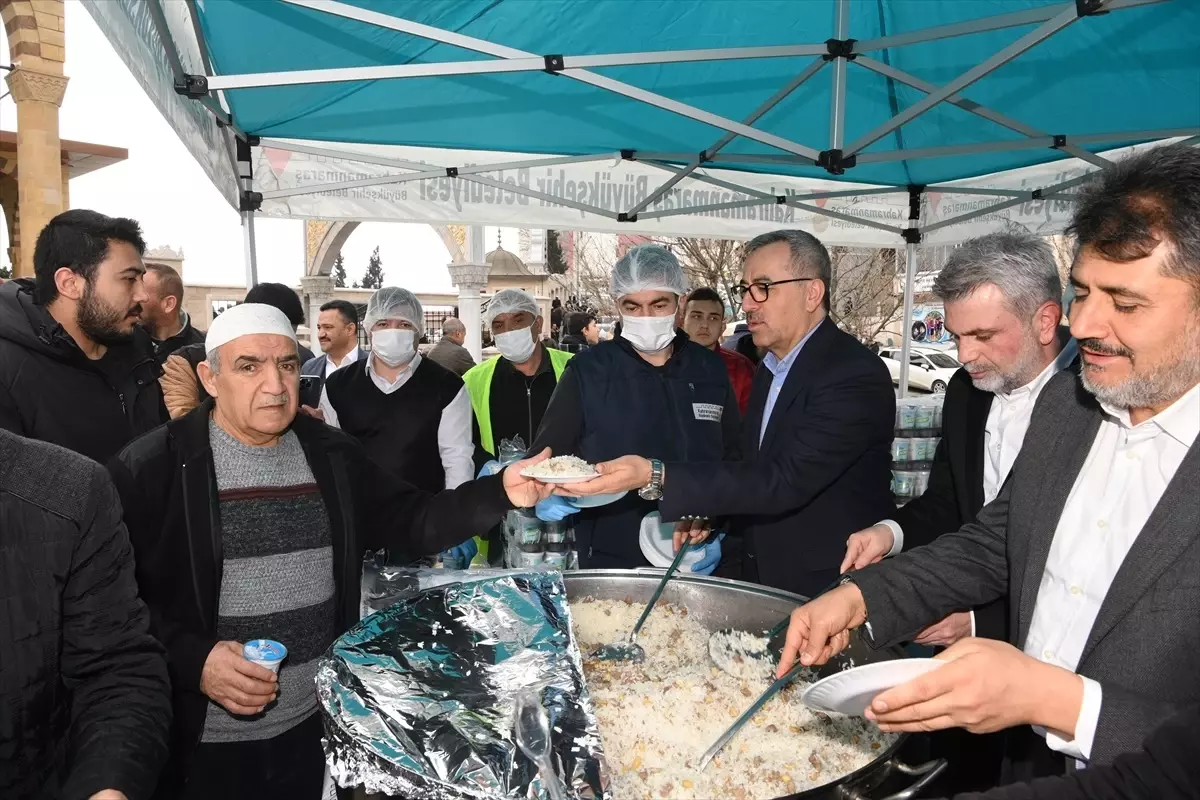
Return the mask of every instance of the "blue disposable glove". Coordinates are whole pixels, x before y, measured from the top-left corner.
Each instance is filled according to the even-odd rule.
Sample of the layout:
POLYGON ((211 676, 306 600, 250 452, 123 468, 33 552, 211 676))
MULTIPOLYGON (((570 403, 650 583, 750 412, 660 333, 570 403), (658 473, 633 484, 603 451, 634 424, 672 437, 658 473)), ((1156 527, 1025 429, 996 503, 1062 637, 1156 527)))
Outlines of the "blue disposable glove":
POLYGON ((500 472, 503 468, 498 460, 490 460, 483 465, 478 474, 477 478, 494 475, 500 472))
POLYGON ((691 567, 692 574, 711 575, 718 566, 722 556, 721 542, 725 534, 721 533, 711 538, 699 548, 702 555, 701 559, 691 567))
POLYGON ((460 544, 445 551, 441 555, 441 559, 444 566, 449 569, 467 569, 478 552, 478 546, 473 536, 460 544))
POLYGON ((553 495, 535 505, 534 511, 538 519, 548 522, 557 522, 579 512, 579 508, 569 498, 553 495))

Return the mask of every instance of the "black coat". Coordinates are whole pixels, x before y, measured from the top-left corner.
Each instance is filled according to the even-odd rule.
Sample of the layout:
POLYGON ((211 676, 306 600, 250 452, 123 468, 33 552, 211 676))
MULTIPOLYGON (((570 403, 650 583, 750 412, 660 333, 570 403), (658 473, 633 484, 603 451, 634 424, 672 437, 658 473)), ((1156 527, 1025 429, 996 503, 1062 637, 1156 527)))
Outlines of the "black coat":
POLYGON ((795 360, 779 394, 760 447, 759 433, 773 376, 769 369, 758 368, 742 430, 742 462, 706 463, 667 463, 660 510, 664 520, 678 520, 686 516, 737 516, 730 528, 745 535, 747 552, 745 578, 812 597, 836 579, 848 536, 894 514, 890 485, 891 451, 896 403, 889 373, 883 361, 827 319, 815 330, 795 360))
MULTIPOLYGON (((174 694, 175 714, 171 769, 164 779, 164 790, 169 791, 187 764, 202 734, 208 700, 199 690, 203 663, 215 645, 222 567, 220 519, 215 471, 209 437, 209 419, 213 405, 209 400, 186 415, 131 443, 110 465, 126 511, 126 518, 136 555, 138 585, 150 611, 153 631, 166 647, 174 694)), ((291 426, 300 441, 325 504, 332 531, 337 627, 341 633, 359 621, 361 563, 365 552, 387 547, 420 555, 435 553, 485 532, 511 508, 499 476, 472 481, 455 490, 430 495, 400 481, 369 462, 359 444, 347 434, 301 414, 291 426)))
POLYGON ((167 667, 160 644, 150 636, 147 607, 138 599, 131 548, 112 481, 101 466, 65 449, 0 431, 0 798, 83 800, 104 789, 117 788, 132 800, 149 798, 166 758, 171 709, 167 667))
POLYGON ((1111 765, 1100 765, 1077 771, 1066 777, 1049 777, 993 790, 986 793, 956 796, 956 800, 1194 800, 1200 796, 1200 712, 1200 706, 1192 706, 1170 718, 1146 738, 1142 750, 1118 755, 1111 765))
MULTIPOLYGON (((942 438, 931 466, 928 487, 922 496, 909 502, 890 517, 900 525, 904 533, 905 550, 930 543, 940 535, 954 532, 975 518, 984 503, 984 430, 995 394, 974 388, 965 370, 958 370, 949 382, 944 401, 942 438)), ((1007 640, 1007 605, 1001 600, 975 609, 977 635, 1003 641, 1007 640)))
POLYGON ((152 344, 155 357, 160 365, 173 353, 183 347, 191 345, 202 345, 206 337, 206 333, 193 327, 190 317, 187 317, 184 325, 178 333, 162 341, 154 340, 152 344))
POLYGON ((13 280, 0 285, 0 426, 19 435, 60 445, 103 463, 133 439, 168 420, 157 378, 161 371, 154 358, 148 333, 135 326, 132 342, 109 348, 103 359, 91 361, 44 307, 34 301, 32 280, 13 280))

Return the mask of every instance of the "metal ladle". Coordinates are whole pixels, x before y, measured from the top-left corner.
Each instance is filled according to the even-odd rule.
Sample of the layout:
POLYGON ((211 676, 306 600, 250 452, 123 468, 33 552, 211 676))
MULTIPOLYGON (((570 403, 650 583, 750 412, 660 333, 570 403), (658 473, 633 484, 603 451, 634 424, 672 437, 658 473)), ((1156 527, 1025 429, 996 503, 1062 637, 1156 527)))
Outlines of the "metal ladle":
POLYGON ((760 666, 764 676, 772 674, 780 658, 790 618, 786 617, 759 637, 753 637, 762 640, 752 644, 746 641, 751 635, 743 631, 730 628, 720 629, 709 636, 708 647, 710 658, 714 665, 726 673, 739 678, 745 677, 746 670, 738 668, 744 665, 750 665, 750 670, 760 666))
POLYGON ((604 645, 591 654, 593 659, 604 661, 628 661, 641 664, 645 659, 645 653, 642 647, 636 643, 636 639, 648 616, 663 592, 668 581, 678 569, 690 545, 685 543, 679 550, 657 587, 645 609, 642 613, 626 641, 604 645))

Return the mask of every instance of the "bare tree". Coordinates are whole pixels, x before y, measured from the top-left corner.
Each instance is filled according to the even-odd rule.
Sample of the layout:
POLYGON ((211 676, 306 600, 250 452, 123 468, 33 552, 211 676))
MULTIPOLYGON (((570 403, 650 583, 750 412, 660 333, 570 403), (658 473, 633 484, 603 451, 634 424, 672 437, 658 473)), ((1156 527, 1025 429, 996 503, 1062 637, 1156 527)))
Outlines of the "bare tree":
POLYGON ((831 300, 830 318, 845 331, 868 343, 884 332, 893 332, 898 336, 904 336, 900 318, 903 310, 903 269, 897 262, 895 251, 890 249, 864 249, 835 246, 830 248, 833 277, 832 285, 828 288, 831 300))
POLYGON ((573 268, 567 276, 570 294, 576 297, 581 305, 593 309, 601 315, 615 315, 615 305, 610 295, 610 278, 614 254, 609 241, 612 237, 581 232, 576 232, 573 238, 573 268))
POLYGON ((659 242, 674 252, 681 263, 693 288, 704 286, 716 290, 724 299, 736 318, 740 316, 741 306, 731 289, 741 281, 744 242, 726 239, 677 238, 659 242))

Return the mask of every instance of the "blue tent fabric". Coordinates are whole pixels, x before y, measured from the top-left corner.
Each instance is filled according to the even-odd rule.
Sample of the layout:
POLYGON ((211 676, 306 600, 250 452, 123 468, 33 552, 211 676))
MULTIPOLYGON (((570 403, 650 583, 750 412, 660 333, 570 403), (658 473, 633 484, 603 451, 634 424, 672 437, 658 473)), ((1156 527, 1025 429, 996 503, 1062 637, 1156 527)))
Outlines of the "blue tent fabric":
MULTIPOLYGON (((403 79, 231 90, 226 94, 236 124, 249 134, 278 138, 587 156, 621 150, 695 153, 715 143, 723 130, 562 76, 534 72, 403 79)), ((962 95, 1046 133, 1072 135, 1200 126, 1200 1, 1172 0, 1080 19, 965 90, 962 95)), ((355 6, 539 54, 585 54, 820 43, 832 37, 836 0, 352 0, 355 6)), ((261 0, 199 0, 199 21, 216 75, 490 59, 471 51, 302 7, 261 0)), ((812 61, 810 57, 596 68, 595 72, 735 120, 741 120, 812 61)), ((862 40, 1050 5, 1042 0, 851 0, 850 38, 862 40)), ((889 185, 934 184, 1027 166, 1067 157, 1050 147, 862 164, 846 171, 843 180, 889 185)), ((1035 28, 1035 24, 869 52, 870 56, 940 87, 1035 28)), ((1024 136, 943 102, 866 149, 865 153, 1013 140, 1024 136)), ((828 66, 755 124, 760 129, 821 151, 828 148, 832 68, 828 66)), ((845 142, 850 143, 926 96, 851 62, 847 67, 845 142)), ((782 154, 775 148, 739 137, 722 154, 721 167, 811 177, 832 177, 819 166, 739 163, 737 154, 782 154)), ((1083 146, 1097 152, 1135 142, 1111 141, 1083 146)))

